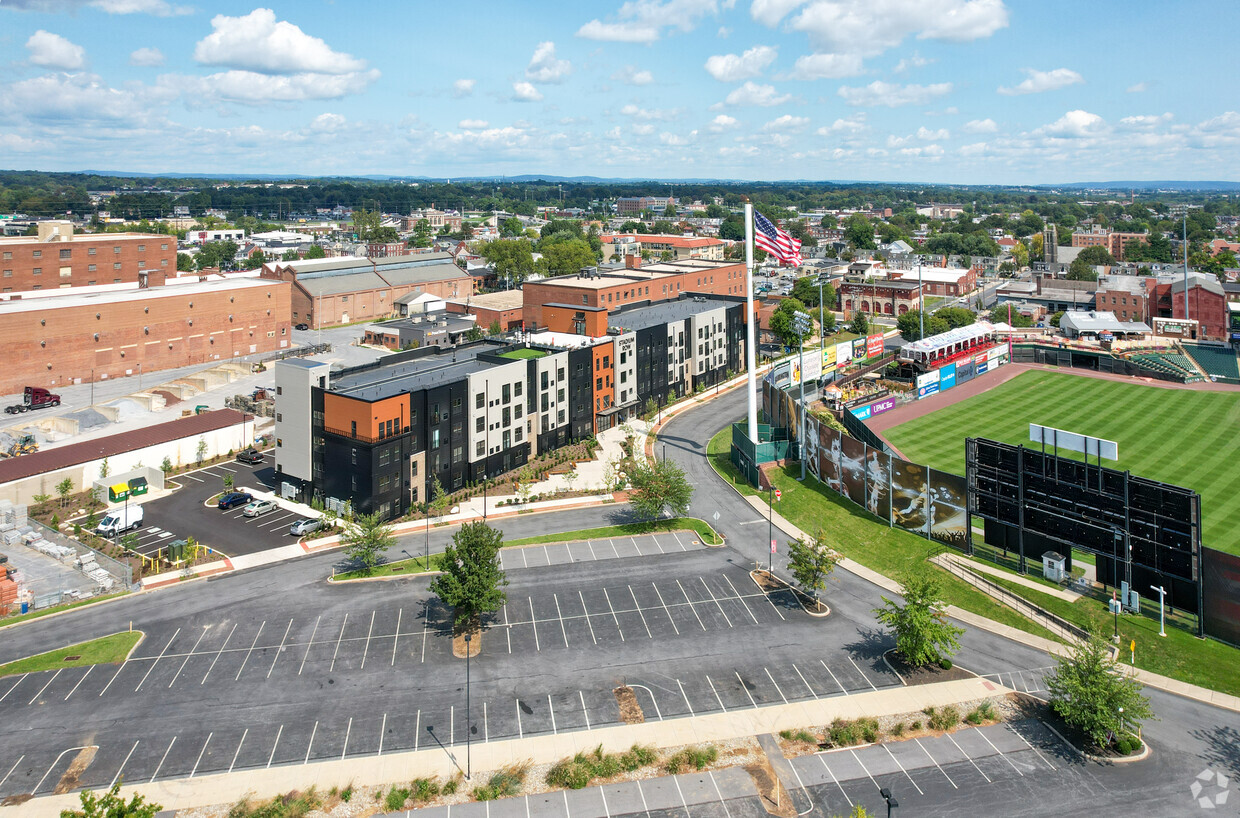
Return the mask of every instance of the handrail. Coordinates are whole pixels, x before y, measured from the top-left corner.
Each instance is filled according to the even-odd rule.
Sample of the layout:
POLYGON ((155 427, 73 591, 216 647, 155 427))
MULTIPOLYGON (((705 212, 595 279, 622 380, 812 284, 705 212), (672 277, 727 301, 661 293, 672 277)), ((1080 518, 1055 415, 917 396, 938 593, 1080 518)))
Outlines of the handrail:
POLYGON ((409 433, 410 428, 406 426, 390 435, 374 436, 349 430, 338 429, 330 427, 324 426, 323 431, 337 436, 368 443, 376 443, 397 438, 404 434, 409 433))
POLYGON ((958 577, 975 586, 1032 620, 1037 621, 1049 630, 1072 641, 1087 641, 1091 635, 1083 629, 992 582, 965 566, 958 563, 948 555, 943 555, 936 563, 958 577))

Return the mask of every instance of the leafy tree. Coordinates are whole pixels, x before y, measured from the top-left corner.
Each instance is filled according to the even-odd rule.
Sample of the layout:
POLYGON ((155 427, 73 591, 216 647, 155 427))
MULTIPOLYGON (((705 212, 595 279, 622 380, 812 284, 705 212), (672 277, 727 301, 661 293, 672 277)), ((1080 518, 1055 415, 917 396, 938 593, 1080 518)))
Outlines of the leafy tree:
POLYGON ((429 505, 431 511, 435 517, 442 518, 448 507, 449 503, 449 499, 438 477, 433 478, 431 490, 431 501, 429 505))
POLYGON ((1015 265, 1018 270, 1028 266, 1030 257, 1030 251, 1023 241, 1019 241, 1012 247, 1012 254, 1015 265))
POLYGON ((549 275, 556 276, 574 274, 585 268, 593 266, 596 262, 596 257, 594 252, 586 241, 582 239, 571 239, 552 243, 542 249, 543 257, 541 263, 549 275))
POLYGON ((522 223, 517 217, 511 217, 503 220, 500 224, 500 232, 501 236, 509 238, 514 238, 522 235, 524 228, 522 223))
POLYGON ((807 312, 805 304, 795 297, 789 297, 781 300, 769 320, 769 328, 785 346, 793 347, 814 336, 812 325, 803 336, 795 330, 794 317, 797 312, 807 312))
POLYGON ((1161 231, 1150 233, 1146 243, 1135 239, 1131 240, 1125 244, 1125 260, 1137 262, 1170 263, 1173 259, 1173 250, 1170 240, 1161 231))
POLYGON ((952 329, 967 326, 976 321, 976 312, 962 307, 945 307, 935 311, 934 316, 939 318, 946 322, 948 329, 952 329))
POLYGON ((177 270, 180 272, 188 272, 196 270, 194 259, 190 254, 184 253, 177 253, 177 270))
POLYGON ((834 332, 836 328, 836 319, 832 305, 829 303, 822 313, 821 332, 825 335, 834 332))
POLYGON ((199 464, 201 464, 205 458, 208 450, 208 445, 204 438, 200 437, 199 441, 196 448, 196 459, 199 464))
POLYGON ((396 543, 391 527, 384 524, 378 512, 359 516, 343 534, 342 539, 345 546, 344 553, 348 559, 359 564, 362 572, 367 575, 371 573, 386 550, 396 543))
POLYGON ((235 478, 233 474, 229 472, 226 472, 222 479, 223 486, 225 491, 231 491, 235 483, 235 478))
POLYGON ((675 205, 673 201, 669 199, 669 201, 664 211, 663 215, 669 217, 675 217, 677 214, 677 210, 675 205))
POLYGON ((307 251, 304 258, 308 260, 315 259, 321 259, 326 257, 326 253, 323 247, 317 244, 313 244, 307 251))
POLYGON ((1107 248, 1100 246, 1091 246, 1083 249, 1077 257, 1090 265, 1115 265, 1117 261, 1107 248))
POLYGON ((62 810, 59 818, 153 818, 164 809, 160 804, 146 801, 143 795, 135 793, 127 803, 120 797, 119 793, 122 782, 118 779, 105 794, 99 796, 89 790, 82 791, 79 796, 82 808, 78 810, 62 810))
POLYGON ((1048 323, 1056 328, 1060 327, 1060 322, 1066 312, 1061 310, 1056 312, 1050 316, 1048 323))
POLYGON ((1044 254, 1044 234, 1038 233, 1031 238, 1028 255, 1031 260, 1042 261, 1044 254))
POLYGON ((224 268, 231 267, 239 247, 235 242, 229 241, 211 242, 202 245, 195 259, 198 270, 210 267, 217 267, 224 268))
POLYGON ((704 213, 706 218, 717 219, 725 219, 730 215, 730 211, 723 206, 712 203, 706 206, 704 213))
POLYGON ((645 232, 646 226, 642 221, 628 220, 623 223, 619 228, 619 232, 624 233, 630 233, 641 234, 645 232))
POLYGON ((104 457, 100 464, 99 471, 99 476, 101 480, 106 479, 110 473, 110 467, 108 458, 104 457))
POLYGON ((66 506, 68 497, 72 492, 73 486, 73 482, 71 478, 67 477, 56 484, 55 488, 56 492, 60 499, 60 505, 62 509, 66 506))
POLYGON ((651 232, 655 234, 666 235, 679 235, 684 232, 678 226, 671 222, 666 220, 656 220, 651 227, 651 232))
MULTIPOLYGON (((799 300, 808 307, 819 307, 819 289, 816 277, 812 276, 804 276, 795 280, 791 295, 799 300)), ((822 297, 827 309, 833 309, 836 302, 836 294, 833 286, 829 284, 822 284, 822 297)))
POLYGON ((868 335, 870 326, 868 319, 864 312, 857 311, 851 320, 848 325, 848 330, 858 335, 868 335))
POLYGON ((431 582, 430 589, 444 604, 452 608, 457 626, 471 622, 478 614, 496 610, 506 602, 506 593, 501 589, 508 584, 505 572, 501 568, 499 551, 503 543, 503 533, 480 520, 462 526, 445 548, 440 565, 442 572, 431 582))
POLYGON ((921 339, 921 311, 917 310, 911 310, 897 317, 897 328, 905 341, 913 342, 921 339))
MULTIPOLYGON (((425 219, 419 219, 415 224, 413 234, 410 239, 410 243, 413 247, 420 248, 430 247, 433 243, 432 229, 429 220, 425 219)), ((518 227, 521 225, 518 221, 518 227)))
POLYGON ((479 252, 495 270, 498 276, 510 281, 514 286, 518 285, 534 272, 533 246, 528 239, 500 239, 483 242, 479 248, 479 252))
POLYGON ((299 260, 300 256, 297 250, 291 248, 283 253, 281 257, 281 261, 294 261, 299 260))
POLYGON ((471 342, 481 340, 485 335, 484 331, 476 325, 472 327, 464 334, 464 337, 467 342, 471 342))
POLYGON ((875 617, 892 632, 896 639, 897 651, 908 665, 918 667, 948 659, 959 649, 958 637, 965 632, 948 621, 938 579, 928 568, 921 566, 906 575, 902 584, 903 606, 883 596, 884 606, 874 610, 875 617))
POLYGON ((1120 711, 1122 707, 1123 727, 1131 730, 1147 719, 1153 718, 1148 699, 1141 694, 1142 686, 1136 679, 1126 674, 1100 638, 1092 636, 1083 643, 1073 646, 1068 655, 1057 657, 1057 666, 1046 678, 1051 707, 1068 724, 1083 732, 1099 747, 1106 746, 1108 736, 1121 734, 1120 711))
POLYGON ((794 579, 803 590, 817 600, 817 592, 826 588, 827 580, 837 563, 842 560, 842 556, 831 549, 827 541, 825 530, 820 529, 812 540, 806 537, 793 540, 789 546, 789 567, 794 579))
POLYGON ((249 270, 256 269, 262 266, 266 261, 264 253, 261 249, 257 248, 253 250, 242 264, 242 269, 249 270))
POLYGON ((828 229, 832 229, 836 227, 838 223, 838 219, 835 215, 828 213, 823 216, 820 221, 820 225, 824 228, 828 229))
POLYGON ((382 225, 382 214, 376 210, 372 211, 362 208, 353 211, 352 216, 353 229, 357 236, 359 241, 370 243, 389 243, 399 241, 399 235, 394 227, 382 225))
POLYGON ((174 470, 174 466, 170 458, 166 456, 163 460, 161 464, 161 470, 165 475, 170 474, 174 470))
POLYGON ((739 242, 745 240, 745 229, 743 217, 737 214, 733 214, 724 219, 719 228, 719 236, 722 240, 739 242))
POLYGON ((854 249, 876 249, 876 244, 874 238, 874 230, 868 218, 860 213, 854 213, 848 218, 845 229, 845 238, 854 249))
POLYGON ((1086 281, 1097 281, 1098 277, 1098 273, 1090 263, 1079 256, 1070 263, 1066 276, 1067 280, 1086 281))
POLYGON ((684 516, 687 512, 692 498, 693 488, 682 469, 674 463, 664 460, 657 460, 651 464, 641 459, 632 466, 628 476, 632 487, 629 493, 629 502, 634 511, 649 521, 654 521, 667 509, 675 516, 684 516))
POLYGON ((490 324, 487 331, 490 336, 499 336, 503 331, 500 323, 498 319, 494 319, 490 324))

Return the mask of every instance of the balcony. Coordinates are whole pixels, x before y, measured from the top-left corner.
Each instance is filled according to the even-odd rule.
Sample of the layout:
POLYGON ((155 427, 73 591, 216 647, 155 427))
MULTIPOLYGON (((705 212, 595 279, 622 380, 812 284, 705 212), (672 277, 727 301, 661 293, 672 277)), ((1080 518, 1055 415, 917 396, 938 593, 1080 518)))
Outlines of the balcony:
POLYGON ((391 435, 377 436, 373 436, 348 430, 338 429, 324 426, 322 431, 343 438, 372 444, 394 439, 402 435, 409 433, 410 429, 408 426, 402 428, 399 433, 395 432, 391 435))

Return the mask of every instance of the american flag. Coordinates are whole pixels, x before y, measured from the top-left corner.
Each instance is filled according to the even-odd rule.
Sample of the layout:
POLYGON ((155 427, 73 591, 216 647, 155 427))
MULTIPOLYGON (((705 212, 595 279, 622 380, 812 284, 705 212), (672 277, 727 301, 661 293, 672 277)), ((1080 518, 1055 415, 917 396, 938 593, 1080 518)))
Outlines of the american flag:
POLYGON ((801 242, 779 228, 755 209, 753 213, 754 223, 754 236, 756 244, 776 257, 782 262, 800 266, 803 261, 800 251, 801 242))

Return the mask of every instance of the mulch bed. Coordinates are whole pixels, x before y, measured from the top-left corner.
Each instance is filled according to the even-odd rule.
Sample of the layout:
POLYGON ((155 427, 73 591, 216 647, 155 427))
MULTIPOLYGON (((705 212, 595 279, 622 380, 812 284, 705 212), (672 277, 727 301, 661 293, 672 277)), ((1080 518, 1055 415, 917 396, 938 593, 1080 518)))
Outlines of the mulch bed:
POLYGON ((974 678, 975 674, 954 665, 950 668, 945 670, 937 665, 932 665, 920 667, 913 667, 907 664, 893 649, 884 654, 887 661, 909 686, 928 684, 974 678))
POLYGON ((627 724, 639 724, 645 722, 644 713, 632 689, 626 685, 615 687, 613 692, 618 703, 621 721, 627 724))
MULTIPOLYGON (((1025 717, 1039 719, 1050 726, 1076 750, 1099 760, 1128 758, 1114 751, 1113 747, 1099 748, 1081 731, 1067 724, 1047 703, 1026 694, 1017 692, 1014 698, 1020 703, 1025 717)), ((1145 747, 1144 742, 1138 752, 1145 747)))

